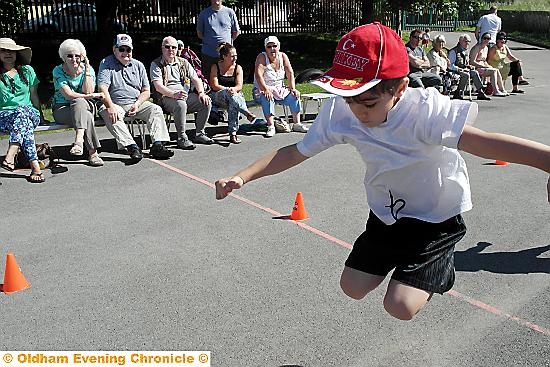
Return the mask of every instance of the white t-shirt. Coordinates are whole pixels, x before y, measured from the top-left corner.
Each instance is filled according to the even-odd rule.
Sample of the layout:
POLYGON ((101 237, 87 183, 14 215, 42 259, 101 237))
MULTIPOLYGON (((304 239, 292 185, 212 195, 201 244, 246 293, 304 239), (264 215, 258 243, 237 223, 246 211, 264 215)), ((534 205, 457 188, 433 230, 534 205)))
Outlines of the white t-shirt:
POLYGON ((484 33, 489 32, 491 35, 491 42, 496 44, 496 35, 501 28, 501 18, 494 13, 490 13, 481 17, 478 21, 477 26, 480 30, 479 34, 480 40, 484 33))
POLYGON ((357 119, 342 97, 335 97, 325 103, 316 119, 302 141, 296 145, 302 155, 311 157, 334 145, 347 143, 353 145, 362 157, 366 167, 364 183, 369 207, 385 224, 392 224, 400 217, 409 217, 436 223, 443 221, 472 208, 469 181, 465 162, 456 148, 465 124, 472 124, 477 116, 477 104, 460 100, 451 100, 434 89, 408 88, 402 97, 388 113, 387 121, 375 128, 368 128, 357 119))

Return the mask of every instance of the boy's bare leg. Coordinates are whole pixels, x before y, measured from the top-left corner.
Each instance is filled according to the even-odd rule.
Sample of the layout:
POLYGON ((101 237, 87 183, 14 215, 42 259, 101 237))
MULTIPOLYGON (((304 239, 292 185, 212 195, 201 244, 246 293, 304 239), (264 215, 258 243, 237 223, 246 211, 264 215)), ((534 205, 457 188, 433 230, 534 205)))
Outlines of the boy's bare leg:
POLYGON ((398 319, 403 320, 411 320, 424 306, 432 297, 433 293, 413 287, 392 279, 389 283, 387 291, 384 300, 384 307, 389 314, 398 319))
POLYGON ((384 276, 375 275, 364 272, 345 266, 340 279, 340 285, 345 294, 352 298, 359 300, 361 299, 367 294, 379 286, 385 278, 384 276))

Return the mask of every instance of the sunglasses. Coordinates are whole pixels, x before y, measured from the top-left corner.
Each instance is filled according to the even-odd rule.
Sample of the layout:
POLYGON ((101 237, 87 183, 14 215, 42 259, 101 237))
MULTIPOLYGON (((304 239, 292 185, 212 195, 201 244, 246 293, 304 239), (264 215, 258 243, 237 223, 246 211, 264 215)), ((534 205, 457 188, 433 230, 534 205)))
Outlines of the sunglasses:
POLYGON ((492 38, 488 37, 484 37, 481 39, 485 40, 489 40, 492 38))
POLYGON ((124 47, 120 46, 122 47, 118 47, 118 51, 122 53, 124 52, 129 53, 133 52, 132 51, 132 49, 128 47, 124 47))
POLYGON ((165 45, 164 44, 164 48, 170 50, 175 50, 179 48, 177 46, 165 45))
POLYGON ((411 38, 416 39, 420 39, 420 37, 418 36, 411 36, 411 38))
POLYGON ((75 54, 67 54, 67 58, 81 58, 81 55, 75 54))
POLYGON ((279 46, 277 45, 267 45, 266 48, 276 48, 279 46))
POLYGON ((505 42, 508 40, 505 38, 497 38, 497 41, 501 41, 505 42))

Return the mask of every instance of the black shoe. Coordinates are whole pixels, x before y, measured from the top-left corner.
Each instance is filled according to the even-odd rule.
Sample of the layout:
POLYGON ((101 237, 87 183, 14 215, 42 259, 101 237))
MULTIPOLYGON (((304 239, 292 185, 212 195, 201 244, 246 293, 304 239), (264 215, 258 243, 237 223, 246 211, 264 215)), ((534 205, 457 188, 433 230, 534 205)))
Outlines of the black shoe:
POLYGON ((483 91, 479 91, 477 94, 477 100, 491 100, 491 98, 486 95, 483 91))
POLYGON ((158 159, 167 159, 173 156, 174 152, 173 151, 168 149, 164 146, 161 144, 154 144, 151 148, 149 152, 149 153, 153 158, 158 159))
POLYGON ((463 99, 462 94, 461 92, 457 91, 456 90, 453 94, 453 99, 457 99, 461 100, 463 99))
POLYGON ((134 147, 128 147, 131 159, 136 162, 138 162, 143 158, 143 154, 141 150, 136 146, 134 147))

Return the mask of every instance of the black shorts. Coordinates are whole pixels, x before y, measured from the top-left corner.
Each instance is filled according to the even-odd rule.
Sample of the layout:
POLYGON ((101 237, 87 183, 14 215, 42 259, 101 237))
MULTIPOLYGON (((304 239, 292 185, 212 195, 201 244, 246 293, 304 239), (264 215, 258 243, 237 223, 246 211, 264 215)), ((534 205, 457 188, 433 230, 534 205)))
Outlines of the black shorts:
POLYGON ((345 264, 348 267, 371 274, 385 277, 395 267, 392 278, 405 284, 430 292, 443 293, 451 289, 454 283, 455 276, 454 267, 454 245, 466 234, 466 227, 460 214, 440 223, 433 223, 411 218, 401 218, 391 225, 384 224, 371 210, 366 225, 366 230, 357 239, 345 264))

